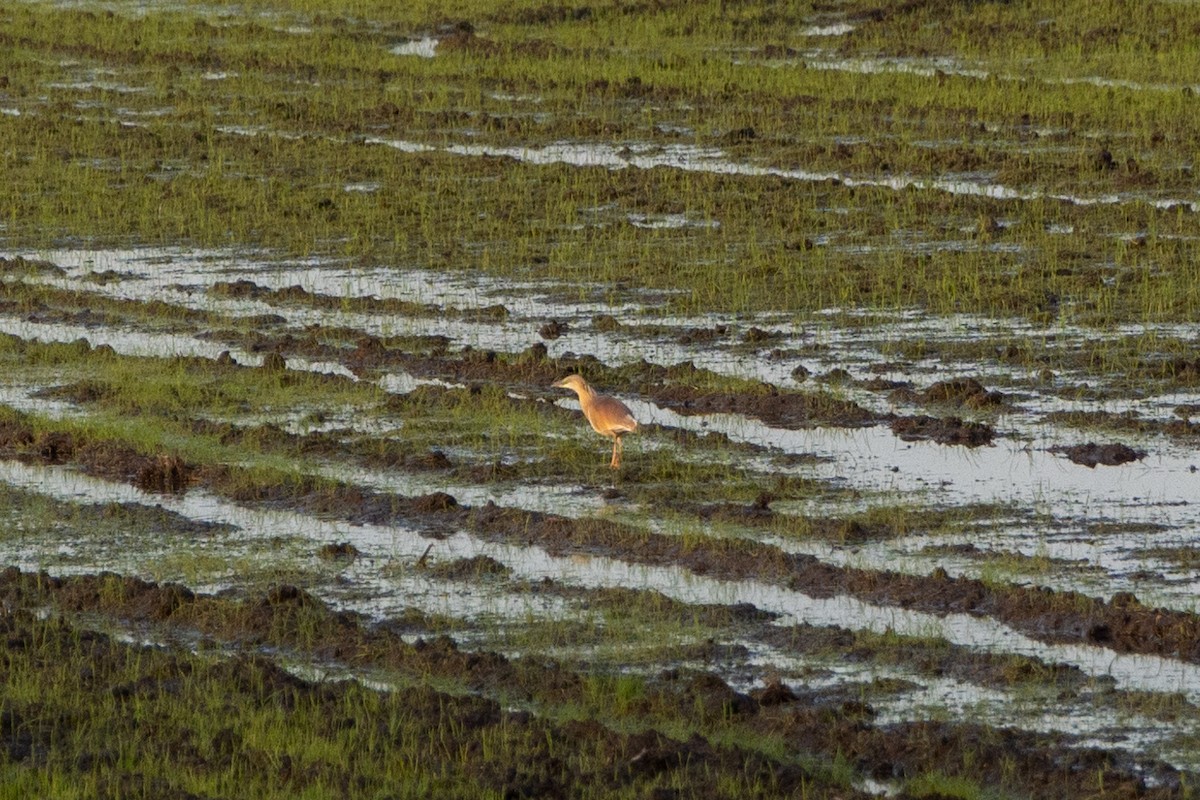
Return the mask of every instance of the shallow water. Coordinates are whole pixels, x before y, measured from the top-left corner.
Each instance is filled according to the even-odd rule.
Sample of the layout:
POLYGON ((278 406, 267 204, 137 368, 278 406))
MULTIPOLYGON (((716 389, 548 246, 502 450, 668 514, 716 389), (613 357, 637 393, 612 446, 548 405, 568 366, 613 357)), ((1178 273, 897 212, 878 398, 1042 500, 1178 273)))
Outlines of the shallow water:
MULTIPOLYGON (((52 251, 22 255, 46 258, 67 270, 66 276, 23 279, 72 290, 91 273, 109 270, 121 273, 122 280, 85 285, 96 294, 139 301, 158 300, 191 309, 224 313, 236 318, 267 314, 283 316, 292 326, 344 326, 375 335, 445 336, 455 345, 516 353, 541 340, 536 331, 549 319, 560 319, 571 325, 562 337, 545 343, 552 357, 568 352, 590 353, 607 362, 619 364, 642 359, 665 365, 689 361, 722 374, 761 381, 789 389, 799 385, 791 373, 799 365, 817 374, 836 367, 848 369, 855 378, 875 377, 878 364, 891 365, 882 377, 919 383, 959 376, 974 376, 1003 385, 1017 382, 1025 393, 1018 409, 1040 414, 1052 410, 1123 410, 1132 406, 1111 402, 1068 401, 1027 387, 1039 385, 1030 371, 986 363, 949 365, 933 357, 899 365, 886 350, 899 341, 919 340, 946 346, 982 341, 1037 340, 1050 350, 1070 351, 1079 341, 1116 341, 1124 337, 1152 334, 1190 340, 1194 332, 1180 325, 1128 326, 1102 332, 1061 323, 1039 328, 1026 322, 962 315, 940 318, 914 313, 875 314, 876 319, 847 326, 836 321, 843 311, 835 309, 807 320, 779 314, 646 317, 655 306, 652 298, 625 293, 617 303, 593 299, 604 294, 600 287, 569 287, 559 282, 498 280, 476 274, 388 268, 356 269, 329 261, 271 262, 253 254, 174 250, 52 251), (298 304, 278 304, 213 295, 208 289, 218 281, 248 280, 269 290, 297 286, 314 293, 347 299, 373 297, 403 300, 434 308, 467 312, 502 304, 509 312, 504 321, 474 322, 431 312, 414 317, 317 309, 298 304), (683 344, 679 340, 690 328, 709 329, 722 325, 728 333, 696 344, 683 344), (752 326, 780 334, 759 347, 748 347, 742 340, 752 326), (628 328, 611 332, 597 330, 590 317, 608 313, 628 328), (648 336, 638 328, 649 320, 665 332, 648 336), (807 348, 813 355, 770 357, 771 350, 786 354, 807 348)), ((888 410, 889 404, 881 395, 847 386, 841 390, 870 408, 888 410)), ((1064 372, 1056 381, 1102 382, 1102 376, 1064 372)), ((1137 407, 1155 403, 1154 398, 1142 398, 1137 407)))
MULTIPOLYGON (((1079 341, 1113 340, 1148 333, 1190 339, 1193 333, 1184 325, 1127 326, 1104 332, 1063 324, 1040 327, 1025 322, 960 315, 942 318, 898 311, 847 326, 836 321, 843 311, 835 309, 807 320, 779 314, 737 315, 653 316, 654 299, 625 293, 617 303, 593 298, 605 296, 601 287, 568 286, 556 281, 499 280, 472 273, 451 273, 383 267, 364 269, 321 260, 272 262, 258 254, 152 249, 124 251, 49 251, 10 254, 45 258, 67 271, 64 277, 29 277, 22 280, 73 290, 92 273, 110 270, 120 273, 122 280, 85 284, 89 292, 138 301, 156 300, 191 309, 224 313, 236 318, 267 314, 283 316, 291 326, 344 326, 371 334, 445 336, 455 345, 516 353, 541 340, 536 331, 549 319, 565 320, 571 326, 562 337, 545 343, 550 355, 588 352, 609 363, 621 364, 643 359, 666 366, 687 361, 727 376, 759 380, 788 389, 799 385, 791 373, 799 365, 817 374, 836 367, 848 369, 855 378, 874 377, 876 364, 893 364, 882 377, 919 383, 965 375, 1009 383, 1036 384, 1031 372, 984 363, 953 366, 931 357, 899 367, 885 350, 898 341, 920 340, 951 347, 962 342, 1031 340, 1068 352, 1079 341), (215 295, 208 291, 218 281, 248 280, 269 290, 298 286, 309 292, 348 299, 375 297, 407 301, 433 308, 468 312, 502 304, 509 312, 504 321, 474 322, 432 312, 412 317, 318 309, 299 304, 278 304, 215 295), (690 328, 711 329, 722 325, 728 333, 692 345, 678 341, 690 328), (748 347, 742 340, 752 326, 780 334, 759 347, 748 347), (630 328, 610 332, 597 330, 590 318, 604 312, 630 328), (812 355, 769 357, 770 351, 789 352, 816 348, 812 355), (649 321, 666 332, 648 336, 638 328, 649 321)), ((1122 404, 1071 401, 1033 391, 1019 406, 1036 413, 1052 410, 1124 410, 1122 404)), ((870 408, 887 410, 889 403, 878 394, 848 387, 841 390, 870 408)), ((1064 373, 1057 380, 1095 381, 1100 376, 1064 373)))
MULTIPOLYGON (((407 528, 323 520, 289 511, 249 509, 195 489, 182 496, 150 494, 131 486, 93 478, 63 468, 32 466, 10 461, 0 463, 0 481, 58 499, 84 503, 136 503, 159 506, 193 519, 235 526, 243 537, 269 537, 283 533, 319 544, 348 541, 362 552, 365 569, 374 558, 413 563, 429 550, 436 560, 489 556, 511 568, 515 577, 533 581, 547 578, 587 588, 617 587, 650 589, 687 604, 747 604, 782 615, 776 624, 830 625, 850 629, 922 637, 936 637, 989 652, 1024 654, 1047 662, 1073 664, 1092 676, 1112 676, 1120 687, 1155 692, 1179 692, 1200 705, 1200 666, 1154 656, 1120 654, 1099 647, 1045 644, 1031 639, 996 621, 963 614, 934 615, 871 604, 847 597, 813 598, 796 591, 754 581, 723 581, 696 575, 683 568, 638 565, 600 556, 553 556, 540 547, 487 542, 463 531, 434 542, 407 528)), ((398 598, 370 593, 365 599, 355 590, 350 608, 375 616, 402 607, 392 605, 398 598)), ((403 604, 420 606, 420 596, 406 596, 403 604)))
MULTIPOLYGON (((634 327, 645 320, 633 303, 616 308, 595 300, 576 307, 553 281, 501 282, 472 274, 379 268, 361 271, 318 259, 277 263, 231 253, 169 249, 100 252, 62 251, 42 253, 68 274, 36 281, 137 300, 155 299, 239 317, 267 313, 284 316, 292 326, 344 326, 379 335, 402 333, 448 336, 453 345, 519 351, 538 339, 536 330, 548 317, 568 320, 572 329, 547 345, 550 354, 590 353, 613 365, 641 359, 667 365, 687 360, 720 373, 762 380, 785 389, 797 385, 790 372, 798 362, 815 372, 838 365, 863 378, 874 374, 873 365, 890 362, 883 348, 894 340, 917 340, 948 345, 979 340, 1026 338, 1069 349, 1095 333, 1064 324, 1043 328, 1026 323, 966 316, 934 318, 911 312, 876 314, 851 326, 837 323, 843 312, 833 310, 808 320, 724 315, 656 320, 667 331, 725 324, 730 333, 714 342, 682 344, 670 334, 647 336, 634 328, 598 333, 590 323, 590 313, 603 310, 634 327), (391 297, 426 305, 472 310, 500 303, 510 310, 503 323, 334 311, 219 297, 204 290, 218 281, 246 279, 274 289, 296 285, 334 297, 391 297), (781 333, 770 347, 820 346, 816 356, 772 359, 741 344, 741 333, 756 325, 781 333), (120 272, 119 281, 80 283, 90 272, 120 272)), ((1164 420, 1193 397, 1179 392, 1127 401, 1067 400, 1035 389, 1030 376, 1001 365, 949 366, 931 357, 896 367, 884 377, 922 384, 961 375, 1021 386, 1016 407, 993 418, 1001 435, 995 446, 972 449, 898 440, 888 428, 783 430, 737 415, 684 416, 633 397, 623 397, 642 422, 701 432, 712 431, 777 452, 818 458, 818 463, 786 468, 858 492, 857 508, 893 504, 900 498, 948 508, 973 502, 1026 508, 1043 521, 992 530, 977 545, 985 552, 1081 561, 1093 569, 1026 572, 1024 581, 1107 597, 1131 590, 1150 602, 1191 611, 1197 581, 1187 568, 1145 554, 1151 546, 1191 547, 1200 539, 1199 473, 1191 471, 1200 461, 1192 447, 1158 437, 1122 436, 1122 440, 1149 453, 1144 461, 1118 467, 1085 468, 1044 450, 1051 445, 1078 444, 1096 435, 1044 423, 1042 414, 1060 410, 1137 411, 1164 420), (1113 533, 1112 525, 1162 528, 1154 535, 1113 533)), ((121 353, 162 357, 192 355, 213 358, 228 348, 239 363, 261 364, 261 356, 183 334, 41 323, 0 316, 0 329, 28 338, 108 344, 121 353)), ((829 561, 870 566, 892 563, 921 575, 940 565, 955 574, 979 576, 991 568, 979 558, 920 552, 927 546, 965 543, 970 535, 925 537, 917 534, 898 542, 874 543, 846 551, 796 543, 829 561)), ((541 486, 494 489, 455 487, 473 503, 491 497, 517 506, 551 511, 571 496, 541 486)), ((923 409, 894 403, 882 394, 847 386, 835 390, 879 413, 920 413, 923 409)), ((1124 326, 1099 335, 1116 338, 1153 331, 1164 336, 1192 336, 1185 326, 1124 326)), ((376 377, 387 391, 402 393, 431 381, 396 372, 376 377)), ((288 358, 288 367, 354 377, 342 365, 288 358)), ((747 459, 747 466, 769 472, 780 468, 768 460, 747 459)), ((564 508, 589 514, 592 507, 566 501, 564 508)), ((1098 376, 1081 374, 1059 378, 1096 382, 1098 376)))
POLYGON ((420 39, 411 40, 394 46, 389 50, 393 55, 408 56, 415 56, 425 58, 435 58, 439 39, 431 37, 424 37, 420 39))
POLYGON ((384 145, 405 153, 440 151, 470 157, 505 157, 532 164, 565 164, 582 167, 654 169, 664 167, 686 171, 752 177, 774 177, 808 183, 836 182, 848 187, 882 188, 897 191, 912 189, 1009 201, 1032 201, 1048 199, 1081 206, 1139 203, 1165 209, 1178 208, 1194 211, 1200 209, 1200 203, 1184 198, 1155 197, 1135 192, 1088 196, 1007 186, 991 182, 946 177, 930 179, 908 175, 892 176, 854 176, 845 173, 765 166, 730 160, 720 148, 673 144, 663 145, 636 143, 617 145, 577 142, 564 142, 538 147, 502 146, 455 144, 439 147, 412 141, 366 137, 365 143, 384 145))
MULTIPOLYGON (((1056 440, 1047 437, 1033 446, 1002 438, 994 446, 971 449, 900 440, 885 426, 850 429, 819 428, 796 430, 774 428, 736 415, 684 416, 634 398, 623 398, 640 421, 697 431, 721 433, 729 438, 793 454, 817 456, 816 461, 788 469, 795 474, 819 478, 855 492, 855 507, 870 505, 872 496, 880 506, 920 504, 948 508, 970 504, 994 505, 1025 510, 1033 519, 988 529, 987 533, 911 534, 897 540, 836 547, 820 542, 774 542, 789 550, 808 553, 834 564, 926 574, 939 565, 953 573, 981 577, 978 562, 941 553, 932 556, 920 552, 928 546, 972 544, 986 552, 1015 552, 1031 557, 1078 560, 1102 572, 1099 576, 1079 571, 1028 575, 1027 582, 1109 598, 1117 592, 1132 591, 1148 603, 1194 612, 1200 585, 1194 573, 1143 552, 1157 546, 1200 548, 1200 473, 1193 469, 1198 457, 1193 450, 1160 440, 1145 460, 1119 466, 1083 467, 1044 449, 1056 440)), ((831 512, 827 507, 795 509, 820 516, 831 512)))
MULTIPOLYGON (((75 325, 66 323, 42 323, 6 316, 0 316, 0 332, 17 336, 32 341, 66 343, 86 339, 93 347, 108 346, 121 355, 164 358, 193 357, 216 359, 223 352, 229 352, 237 363, 249 366, 261 366, 263 362, 262 354, 250 353, 218 343, 204 341, 189 335, 75 325)), ((286 360, 289 369, 339 375, 355 380, 356 376, 347 368, 339 363, 311 361, 302 357, 290 356, 286 360)))

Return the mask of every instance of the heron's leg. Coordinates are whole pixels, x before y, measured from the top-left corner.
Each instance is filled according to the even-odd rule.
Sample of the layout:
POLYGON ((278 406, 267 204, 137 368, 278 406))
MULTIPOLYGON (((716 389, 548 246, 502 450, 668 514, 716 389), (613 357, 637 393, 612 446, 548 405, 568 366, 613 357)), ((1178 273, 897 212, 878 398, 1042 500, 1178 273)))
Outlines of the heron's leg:
POLYGON ((614 436, 614 444, 613 455, 610 467, 614 469, 619 469, 622 450, 622 439, 620 435, 614 436))

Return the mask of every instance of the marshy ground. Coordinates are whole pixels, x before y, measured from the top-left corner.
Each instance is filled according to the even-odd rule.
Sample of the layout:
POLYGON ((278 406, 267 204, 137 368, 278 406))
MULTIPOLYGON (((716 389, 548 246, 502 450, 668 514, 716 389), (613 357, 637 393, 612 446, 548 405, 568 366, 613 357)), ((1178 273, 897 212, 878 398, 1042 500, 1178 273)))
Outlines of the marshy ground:
POLYGON ((1200 128, 1200 9, 1184 3, 385 3, 29 3, 0 7, 0 629, 0 797, 61 797, 1192 797, 1200 775, 1200 506, 1199 199, 1192 170, 1200 128), (619 473, 556 380, 573 371, 623 400, 640 420, 619 473))

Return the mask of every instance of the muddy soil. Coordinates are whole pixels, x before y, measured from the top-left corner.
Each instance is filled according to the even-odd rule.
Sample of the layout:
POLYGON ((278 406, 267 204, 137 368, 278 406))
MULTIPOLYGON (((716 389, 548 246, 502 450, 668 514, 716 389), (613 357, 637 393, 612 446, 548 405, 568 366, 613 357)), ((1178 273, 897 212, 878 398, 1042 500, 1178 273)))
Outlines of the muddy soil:
MULTIPOLYGON (((734 580, 754 579, 777 584, 818 598, 847 594, 863 600, 936 614, 963 613, 999 619, 1032 637, 1046 641, 1100 645, 1117 651, 1157 654, 1200 663, 1200 618, 1190 613, 1145 607, 1132 595, 1122 593, 1109 602, 1071 592, 993 584, 976 579, 951 577, 940 569, 926 576, 832 566, 807 555, 787 554, 771 546, 745 542, 686 543, 674 537, 649 534, 599 520, 576 520, 488 505, 470 513, 469 524, 478 535, 538 545, 559 553, 579 552, 596 553, 639 563, 682 566, 697 574, 734 580)), ((749 514, 764 513, 755 505, 749 514)))
MULTIPOLYGON (((572 787, 594 782, 617 789, 652 784, 666 776, 688 781, 689 796, 725 796, 714 787, 736 774, 760 789, 741 796, 787 796, 800 787, 849 798, 859 795, 820 775, 740 747, 716 744, 697 732, 684 742, 649 729, 637 734, 616 733, 603 721, 556 723, 535 713, 505 710, 490 695, 519 693, 536 707, 586 701, 587 678, 545 658, 511 660, 494 653, 462 651, 446 638, 406 641, 400 634, 350 614, 333 612, 304 591, 283 585, 243 601, 196 594, 184 588, 109 574, 56 578, 9 568, 0 573, 1 624, 9 644, 0 671, 49 670, 48 655, 59 665, 86 664, 87 691, 152 708, 187 701, 191 687, 218 684, 239 704, 295 709, 307 705, 342 722, 330 730, 359 729, 367 720, 348 713, 348 694, 371 691, 347 682, 313 684, 282 670, 261 652, 285 647, 293 659, 387 669, 413 675, 439 675, 472 688, 476 696, 450 696, 429 688, 402 689, 389 695, 429 737, 450 724, 459 747, 504 730, 527 744, 528 767, 507 758, 497 761, 481 753, 457 766, 445 762, 446 749, 429 755, 442 769, 471 769, 469 779, 510 796, 573 794, 572 787), (97 615, 160 636, 167 631, 203 637, 209 647, 236 642, 241 655, 233 659, 198 659, 185 651, 122 644, 71 621, 97 615), (551 743, 594 753, 607 772, 602 776, 580 767, 590 759, 561 759, 545 748, 551 743), (20 610, 48 606, 67 617, 40 619, 20 610), (123 675, 120 667, 132 661, 139 665, 135 675, 123 675)), ((870 705, 770 683, 749 695, 735 691, 713 674, 669 669, 648 683, 632 714, 649 713, 703 727, 717 721, 787 743, 794 750, 823 757, 848 756, 856 769, 877 779, 894 780, 935 771, 958 775, 970 753, 969 778, 1037 798, 1084 798, 1102 787, 1108 797, 1172 797, 1180 789, 1180 774, 1162 763, 1137 761, 1119 752, 1077 746, 1067 739, 946 722, 875 725, 870 705)), ((30 767, 50 761, 70 774, 95 768, 117 780, 122 773, 105 753, 81 754, 63 750, 75 725, 98 725, 114 743, 130 736, 127 716, 101 717, 92 708, 78 708, 66 719, 51 701, 4 699, 2 738, 12 763, 30 767)), ((255 752, 194 743, 158 755, 200 771, 254 768, 255 752)), ((321 770, 298 769, 289 757, 279 776, 296 790, 329 777, 321 770)), ((174 741, 195 741, 185 722, 183 728, 157 732, 174 741)), ((243 734, 234 715, 231 729, 216 736, 236 742, 243 734)), ((142 752, 151 743, 138 739, 134 748, 142 752)), ((343 764, 349 778, 360 764, 343 764)))
POLYGON ((1200 623, 1195 604, 1198 278, 1194 153, 1197 7, 1176 3, 1130 16, 1117 4, 757 3, 465 4, 450 18, 424 4, 279 3, 233 15, 216 4, 160 9, 119 0, 102 8, 29 0, 1 11, 0 114, 11 152, 0 187, 0 395, 4 563, 56 573, 0 572, 0 771, 11 796, 124 796, 855 797, 1169 797, 1195 793, 1197 767, 1200 623), (576 371, 647 418, 620 473, 554 382, 576 371))
MULTIPOLYGON (((487 504, 477 508, 466 508, 445 492, 408 497, 316 480, 264 485, 242 470, 231 467, 193 468, 169 453, 150 456, 111 442, 91 441, 67 434, 38 434, 30 427, 12 419, 0 426, 0 456, 30 458, 46 463, 73 463, 98 476, 129 482, 153 490, 177 491, 195 482, 238 502, 264 503, 314 514, 344 517, 365 522, 412 525, 432 537, 445 536, 465 526, 484 539, 542 547, 553 554, 598 554, 634 563, 682 567, 696 574, 733 580, 752 579, 775 584, 819 598, 846 594, 868 601, 936 614, 963 613, 996 618, 1035 638, 1047 641, 1097 645, 1119 652, 1156 654, 1200 664, 1200 617, 1187 612, 1148 607, 1130 593, 1120 593, 1110 601, 1043 588, 996 584, 965 577, 951 577, 941 568, 926 576, 834 566, 804 554, 789 554, 774 546, 751 541, 710 539, 690 541, 597 518, 578 519, 487 504)), ((746 516, 761 518, 772 513, 766 496, 746 509, 746 516)))
POLYGON ((789 428, 810 427, 821 424, 843 427, 853 427, 877 424, 882 418, 854 403, 824 395, 772 390, 766 393, 705 392, 683 387, 672 387, 659 390, 649 395, 656 404, 687 415, 722 413, 740 414, 777 427, 789 428))

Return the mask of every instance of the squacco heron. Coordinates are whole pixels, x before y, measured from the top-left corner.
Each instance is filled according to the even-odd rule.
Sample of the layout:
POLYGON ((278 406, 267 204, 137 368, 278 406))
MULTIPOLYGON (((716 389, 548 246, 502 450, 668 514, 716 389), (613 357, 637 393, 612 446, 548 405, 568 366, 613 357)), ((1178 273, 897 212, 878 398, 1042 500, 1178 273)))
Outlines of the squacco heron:
POLYGON ((628 407, 616 398, 599 394, 579 375, 573 374, 553 384, 554 387, 569 389, 576 392, 585 417, 595 431, 614 440, 613 451, 610 467, 616 469, 620 467, 622 447, 622 436, 635 430, 638 424, 628 407))

